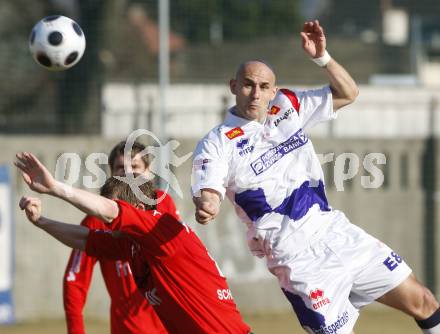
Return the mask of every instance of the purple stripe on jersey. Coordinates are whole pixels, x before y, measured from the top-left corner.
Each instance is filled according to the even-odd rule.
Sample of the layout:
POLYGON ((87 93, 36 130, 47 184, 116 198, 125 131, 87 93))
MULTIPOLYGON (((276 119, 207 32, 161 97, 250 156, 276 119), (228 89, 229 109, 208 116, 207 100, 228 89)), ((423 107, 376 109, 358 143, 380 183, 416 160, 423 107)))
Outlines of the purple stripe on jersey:
POLYGON ((315 187, 311 187, 309 181, 305 181, 301 186, 293 191, 291 195, 284 199, 284 201, 277 207, 273 209, 271 207, 268 203, 263 189, 259 188, 255 190, 248 190, 238 194, 235 194, 235 201, 246 213, 252 221, 256 221, 267 213, 274 212, 287 216, 295 221, 302 218, 314 204, 318 204, 322 212, 323 211, 330 211, 325 193, 323 181, 319 180, 319 184, 315 187))
MULTIPOLYGON (((318 331, 326 327, 326 320, 324 316, 320 313, 308 308, 305 303, 301 297, 282 288, 284 294, 291 304, 300 322, 301 326, 305 327, 306 326, 315 331, 318 331)), ((325 333, 325 331, 322 332, 325 333)))

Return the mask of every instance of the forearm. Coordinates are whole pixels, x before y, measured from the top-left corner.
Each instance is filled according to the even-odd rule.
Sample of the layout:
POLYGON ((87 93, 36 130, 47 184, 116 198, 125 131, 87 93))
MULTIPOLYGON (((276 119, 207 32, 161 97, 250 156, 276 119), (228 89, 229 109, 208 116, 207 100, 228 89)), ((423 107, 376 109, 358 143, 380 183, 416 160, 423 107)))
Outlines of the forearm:
POLYGON ((68 202, 86 214, 95 216, 107 222, 110 222, 118 216, 119 210, 117 203, 114 201, 96 194, 67 185, 57 181, 50 194, 60 198, 68 202))
POLYGON ((67 224, 55 221, 44 217, 40 217, 36 226, 40 228, 62 243, 71 248, 81 250, 85 250, 86 246, 87 238, 90 230, 86 227, 78 225, 67 224))
POLYGON ((330 85, 332 91, 334 112, 340 108, 353 102, 357 96, 359 92, 358 86, 354 80, 348 72, 338 63, 333 59, 331 59, 326 66, 327 74, 329 79, 330 85))

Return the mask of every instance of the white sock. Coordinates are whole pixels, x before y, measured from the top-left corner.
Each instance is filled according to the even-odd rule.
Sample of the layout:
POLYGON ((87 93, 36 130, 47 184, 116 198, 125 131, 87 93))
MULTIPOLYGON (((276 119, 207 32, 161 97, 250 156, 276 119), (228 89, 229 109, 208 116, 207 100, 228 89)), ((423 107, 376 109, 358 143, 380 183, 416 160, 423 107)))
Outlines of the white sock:
POLYGON ((440 334, 440 324, 436 325, 435 327, 427 329, 422 329, 422 333, 427 334, 440 334))

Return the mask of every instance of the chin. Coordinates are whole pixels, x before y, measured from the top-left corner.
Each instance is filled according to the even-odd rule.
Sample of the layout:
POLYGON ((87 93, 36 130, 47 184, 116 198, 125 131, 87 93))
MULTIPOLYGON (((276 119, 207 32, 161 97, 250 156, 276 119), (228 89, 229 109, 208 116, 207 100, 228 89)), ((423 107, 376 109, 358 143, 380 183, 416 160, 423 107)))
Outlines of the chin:
POLYGON ((245 118, 252 120, 257 120, 261 118, 262 114, 262 112, 261 111, 253 110, 248 110, 246 114, 247 117, 245 118))

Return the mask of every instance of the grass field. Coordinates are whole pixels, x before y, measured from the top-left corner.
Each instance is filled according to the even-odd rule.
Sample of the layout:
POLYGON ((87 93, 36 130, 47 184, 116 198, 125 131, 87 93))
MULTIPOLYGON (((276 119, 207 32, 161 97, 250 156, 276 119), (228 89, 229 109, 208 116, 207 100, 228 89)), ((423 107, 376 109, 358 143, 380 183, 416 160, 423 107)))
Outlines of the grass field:
MULTIPOLYGON (((362 312, 355 330, 356 334, 410 334, 419 333, 414 321, 400 312, 383 309, 372 308, 374 309, 366 309, 362 312)), ((304 333, 298 324, 296 318, 293 314, 271 314, 269 315, 245 315, 245 320, 252 328, 255 334, 263 334, 267 333, 274 334, 281 334, 304 333)), ((66 332, 64 320, 45 320, 45 321, 23 324, 19 324, 12 326, 0 327, 0 334, 58 334, 66 332)), ((107 323, 88 319, 86 322, 87 334, 102 334, 109 333, 109 328, 107 323)))

